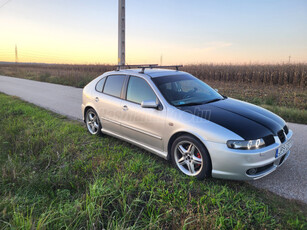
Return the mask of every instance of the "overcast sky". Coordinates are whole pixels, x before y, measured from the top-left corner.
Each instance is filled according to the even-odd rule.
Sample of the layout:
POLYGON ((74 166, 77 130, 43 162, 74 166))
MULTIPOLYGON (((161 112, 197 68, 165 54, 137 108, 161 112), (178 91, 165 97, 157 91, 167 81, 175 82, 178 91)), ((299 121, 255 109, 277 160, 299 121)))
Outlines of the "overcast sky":
MULTIPOLYGON (((213 63, 277 63, 288 62, 291 55, 291 62, 307 62, 307 0, 172 0, 126 0, 126 60, 128 64, 145 63, 160 63, 162 55, 162 64, 213 63)), ((15 43, 17 46, 19 62, 79 63, 106 63, 115 64, 117 60, 117 38, 118 0, 0 0, 0 61, 15 61, 15 43)))

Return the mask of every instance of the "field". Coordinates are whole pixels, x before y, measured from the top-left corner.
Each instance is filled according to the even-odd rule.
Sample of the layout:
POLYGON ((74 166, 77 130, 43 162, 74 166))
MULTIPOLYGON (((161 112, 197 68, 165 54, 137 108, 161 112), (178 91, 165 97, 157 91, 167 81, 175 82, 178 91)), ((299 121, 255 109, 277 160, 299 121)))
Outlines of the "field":
MULTIPOLYGON (((253 103, 261 106, 279 115, 287 121, 296 123, 307 124, 307 64, 302 64, 290 65, 286 64, 282 65, 204 65, 188 65, 183 67, 182 70, 189 72, 205 82, 214 88, 218 89, 221 94, 253 103)), ((110 65, 59 65, 37 64, 0 64, 0 75, 4 75, 54 83, 73 86, 82 88, 93 79, 107 71, 114 70, 114 67, 110 65)))
POLYGON ((1 170, 0 193, 0 229, 104 229, 259 229, 307 229, 307 214, 306 205, 284 199, 267 191, 259 190, 246 183, 212 179, 198 181, 184 176, 166 161, 129 144, 107 136, 99 137, 89 135, 84 125, 22 101, 16 98, 0 94, 0 164, 1 170))
MULTIPOLYGON (((307 124, 307 64, 279 65, 188 65, 183 67, 182 70, 189 72, 207 83, 213 87, 218 89, 221 94, 253 103, 264 107, 278 114, 287 121, 292 122, 307 124)), ((5 75, 10 76, 73 86, 78 87, 83 87, 90 81, 96 77, 107 71, 114 70, 114 67, 110 65, 58 65, 36 64, 0 64, 0 75, 5 75)))

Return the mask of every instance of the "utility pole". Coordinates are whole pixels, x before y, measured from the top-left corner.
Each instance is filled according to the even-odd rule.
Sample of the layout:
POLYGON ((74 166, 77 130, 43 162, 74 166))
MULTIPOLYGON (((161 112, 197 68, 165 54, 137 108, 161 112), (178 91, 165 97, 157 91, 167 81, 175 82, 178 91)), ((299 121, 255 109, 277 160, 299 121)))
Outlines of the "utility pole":
POLYGON ((16 43, 15 45, 15 62, 17 65, 18 61, 18 51, 16 43))
POLYGON ((119 6, 118 23, 118 65, 125 65, 125 0, 119 0, 118 2, 119 6))

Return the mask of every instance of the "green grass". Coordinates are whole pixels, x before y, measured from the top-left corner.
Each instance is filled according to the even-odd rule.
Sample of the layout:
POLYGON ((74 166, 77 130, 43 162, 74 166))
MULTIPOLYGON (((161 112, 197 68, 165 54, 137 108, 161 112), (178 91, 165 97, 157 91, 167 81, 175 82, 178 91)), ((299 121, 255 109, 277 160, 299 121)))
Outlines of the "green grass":
POLYGON ((280 116, 285 120, 288 122, 292 122, 304 124, 307 124, 307 110, 301 110, 294 108, 290 108, 273 105, 263 104, 259 106, 261 106, 280 116))
POLYGON ((166 161, 131 145, 110 137, 95 137, 88 134, 84 125, 44 110, 15 98, 0 94, 0 164, 1 170, 0 193, 0 229, 78 229, 82 228, 101 229, 214 229, 307 229, 306 205, 287 200, 265 191, 258 190, 244 182, 234 182, 223 180, 210 179, 203 181, 198 181, 183 175, 166 161))

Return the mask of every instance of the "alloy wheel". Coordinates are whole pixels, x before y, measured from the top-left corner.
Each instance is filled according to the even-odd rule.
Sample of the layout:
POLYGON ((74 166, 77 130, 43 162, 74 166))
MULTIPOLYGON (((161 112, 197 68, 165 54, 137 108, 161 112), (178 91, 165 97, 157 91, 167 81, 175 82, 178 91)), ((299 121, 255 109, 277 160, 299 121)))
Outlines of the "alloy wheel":
POLYGON ((185 174, 190 176, 194 176, 198 175, 201 171, 203 167, 204 163, 203 160, 202 155, 196 145, 189 141, 180 141, 176 146, 174 155, 175 161, 179 169, 185 174))
POLYGON ((91 111, 90 110, 87 114, 86 118, 86 122, 87 128, 90 133, 94 135, 98 133, 99 131, 99 120, 95 112, 91 111))

